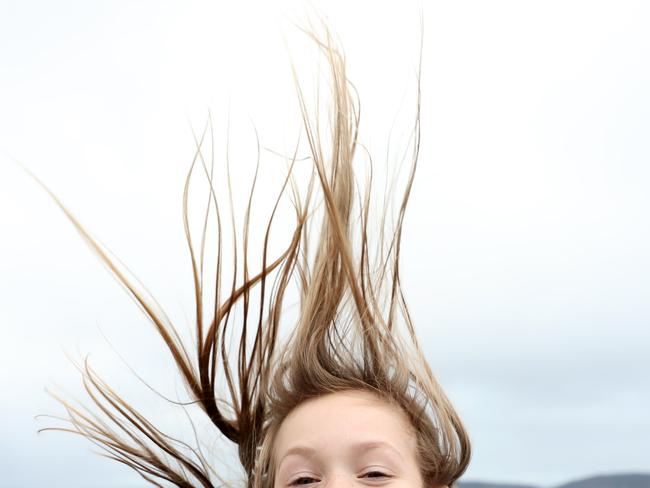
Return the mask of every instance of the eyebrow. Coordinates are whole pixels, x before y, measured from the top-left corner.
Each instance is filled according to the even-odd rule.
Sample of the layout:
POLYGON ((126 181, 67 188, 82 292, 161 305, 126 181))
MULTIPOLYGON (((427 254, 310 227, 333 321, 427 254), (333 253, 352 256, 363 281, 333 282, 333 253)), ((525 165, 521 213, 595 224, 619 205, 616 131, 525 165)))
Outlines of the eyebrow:
MULTIPOLYGON (((404 459, 400 452, 390 443, 383 441, 366 441, 360 443, 354 444, 350 449, 355 452, 364 452, 377 449, 387 449, 396 454, 403 461, 404 459)), ((299 445, 289 448, 279 462, 278 466, 280 466, 285 458, 291 455, 299 455, 309 458, 314 457, 318 450, 312 447, 299 445)))

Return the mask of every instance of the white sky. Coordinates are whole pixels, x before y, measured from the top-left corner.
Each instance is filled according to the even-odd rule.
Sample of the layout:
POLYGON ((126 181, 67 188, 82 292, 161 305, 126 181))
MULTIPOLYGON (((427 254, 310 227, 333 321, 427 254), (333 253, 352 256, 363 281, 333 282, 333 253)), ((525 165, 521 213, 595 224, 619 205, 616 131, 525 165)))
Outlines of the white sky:
MULTIPOLYGON (((404 234, 403 269, 406 294, 432 367, 466 421, 476 450, 466 478, 553 485, 576 477, 611 471, 650 471, 646 447, 650 438, 650 257, 649 193, 650 67, 650 4, 639 1, 565 1, 422 1, 425 28, 422 88, 422 145, 419 169, 404 234)), ((262 145, 289 152, 299 130, 297 104, 281 33, 285 34, 306 86, 315 76, 310 44, 287 20, 304 20, 309 4, 295 1, 270 2, 146 1, 0 1, 0 389, 1 393, 0 456, 5 486, 136 486, 140 478, 121 466, 95 457, 84 441, 57 434, 35 435, 47 422, 32 420, 38 413, 61 413, 42 388, 59 384, 78 395, 78 380, 63 353, 91 352, 100 370, 122 385, 128 375, 101 336, 100 327, 141 373, 172 392, 166 359, 138 310, 98 263, 49 199, 12 163, 12 156, 26 164, 59 195, 87 226, 127 264, 175 316, 190 315, 188 264, 180 219, 182 181, 194 149, 189 126, 202 127, 208 107, 215 118, 215 134, 223 143, 228 106, 232 115, 231 153, 245 175, 252 168, 256 125, 262 145)), ((362 107, 361 139, 382 163, 393 119, 397 119, 391 142, 395 154, 404 149, 411 119, 419 29, 419 2, 314 1, 327 16, 346 50, 350 77, 360 92, 362 107)))

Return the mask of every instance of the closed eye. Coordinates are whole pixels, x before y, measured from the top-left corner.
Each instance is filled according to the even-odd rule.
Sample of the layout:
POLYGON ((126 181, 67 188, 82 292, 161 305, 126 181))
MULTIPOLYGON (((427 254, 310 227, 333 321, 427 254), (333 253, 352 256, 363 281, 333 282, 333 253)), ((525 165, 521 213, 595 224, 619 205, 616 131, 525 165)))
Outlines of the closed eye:
POLYGON ((371 471, 364 474, 362 477, 372 479, 390 478, 391 477, 387 474, 380 471, 371 471))
MULTIPOLYGON (((290 483, 290 486, 298 486, 311 484, 320 481, 316 479, 309 477, 300 477, 290 483)), ((361 477, 374 480, 377 480, 385 478, 391 478, 388 474, 378 471, 371 471, 365 474, 361 477)))
POLYGON ((308 477, 300 477, 290 483, 290 486, 295 486, 306 485, 310 484, 314 482, 318 482, 319 481, 314 478, 308 477))

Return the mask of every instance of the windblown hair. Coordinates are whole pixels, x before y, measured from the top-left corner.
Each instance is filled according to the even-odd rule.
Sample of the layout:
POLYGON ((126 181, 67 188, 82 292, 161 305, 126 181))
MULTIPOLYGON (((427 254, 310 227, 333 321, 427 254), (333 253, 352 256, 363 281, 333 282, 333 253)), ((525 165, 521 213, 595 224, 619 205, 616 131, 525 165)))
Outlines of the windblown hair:
MULTIPOLYGON (((404 410, 410 420, 417 440, 417 456, 425 486, 453 485, 465 470, 470 459, 470 443, 460 419, 434 377, 418 343, 401 288, 399 264, 402 228, 417 163, 420 140, 420 75, 418 70, 416 111, 408 177, 393 220, 388 218, 391 191, 386 194, 375 242, 370 234, 373 171, 363 186, 354 171, 361 108, 353 86, 347 78, 345 59, 326 27, 323 36, 305 30, 326 58, 331 82, 330 127, 327 139, 322 140, 318 120, 311 117, 294 70, 300 107, 313 170, 306 185, 298 185, 293 170, 297 157, 292 158, 289 170, 264 233, 259 271, 253 271, 248 257, 251 195, 246 209, 243 242, 243 279, 238 279, 236 256, 232 278, 225 282, 221 233, 218 237, 214 306, 206 306, 203 255, 207 232, 203 227, 200 254, 193 240, 188 217, 188 199, 191 176, 199 164, 209 183, 211 200, 205 219, 214 207, 220 232, 221 219, 212 171, 203 158, 201 137, 185 183, 183 202, 185 230, 192 265, 195 305, 195 344, 188 348, 155 300, 123 270, 54 195, 56 201, 88 244, 137 302, 166 344, 191 398, 224 437, 236 444, 249 488, 270 488, 274 483, 273 445, 276 434, 285 417, 303 401, 330 393, 351 390, 368 391, 404 410), (296 220, 286 246, 278 256, 269 256, 269 237, 277 207, 289 190, 296 220), (284 341, 279 334, 286 298, 294 285, 300 295, 298 317, 284 341), (226 341, 226 331, 236 320, 240 339, 233 363, 226 341), (217 377, 225 378, 226 388, 219 388, 217 377)), ((106 451, 104 455, 129 466, 155 486, 210 487, 226 484, 200 449, 165 434, 107 385, 86 363, 81 369, 84 385, 99 414, 57 397, 67 409, 69 426, 41 429, 74 432, 87 438, 106 451)))

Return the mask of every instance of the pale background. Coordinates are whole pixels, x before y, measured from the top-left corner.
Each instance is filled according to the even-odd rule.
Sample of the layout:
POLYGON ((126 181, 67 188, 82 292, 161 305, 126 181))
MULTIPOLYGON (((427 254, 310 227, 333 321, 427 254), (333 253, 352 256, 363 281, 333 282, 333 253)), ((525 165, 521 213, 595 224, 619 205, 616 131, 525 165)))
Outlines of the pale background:
MULTIPOLYGON (((650 470, 650 260, 649 189, 650 179, 650 4, 640 1, 560 1, 313 2, 329 19, 346 50, 350 75, 362 98, 361 139, 381 163, 394 118, 394 144, 404 143, 412 120, 414 76, 418 53, 420 5, 424 22, 421 159, 404 235, 403 272, 407 298, 432 367, 466 422, 474 443, 474 457, 466 478, 551 485, 596 473, 650 470)), ((298 58, 312 47, 287 21, 305 19, 310 9, 302 2, 117 1, 0 1, 0 486, 141 486, 140 478, 126 468, 91 454, 88 442, 63 434, 35 434, 48 421, 32 419, 36 414, 63 412, 44 392, 45 385, 80 396, 79 380, 64 351, 77 358, 88 351, 102 373, 136 397, 142 391, 101 336, 100 328, 135 367, 159 388, 178 389, 160 345, 134 305, 98 263, 51 201, 12 161, 17 158, 38 174, 104 243, 123 260, 178 317, 191 316, 190 283, 180 217, 181 182, 194 149, 190 126, 202 127, 208 107, 216 120, 215 136, 223 138, 228 105, 232 113, 231 146, 249 166, 256 124, 262 144, 280 151, 291 149, 297 133, 297 106, 281 32, 298 58)), ((300 64, 307 85, 315 66, 300 64)))

